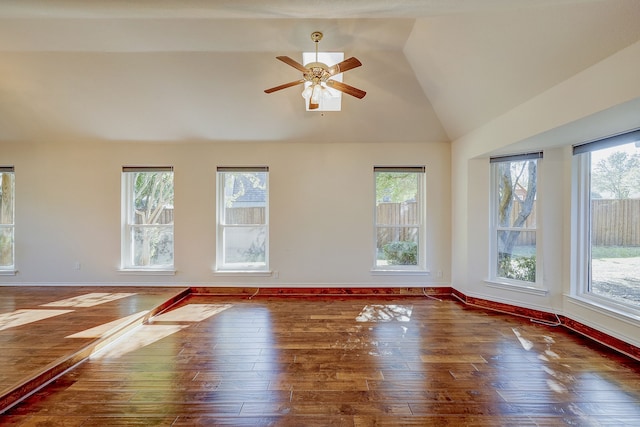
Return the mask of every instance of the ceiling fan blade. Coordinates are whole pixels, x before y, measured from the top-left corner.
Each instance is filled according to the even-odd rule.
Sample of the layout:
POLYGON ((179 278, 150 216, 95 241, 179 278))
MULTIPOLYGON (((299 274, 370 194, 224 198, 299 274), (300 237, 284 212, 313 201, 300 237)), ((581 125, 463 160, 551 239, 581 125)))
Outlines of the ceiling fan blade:
POLYGON ((289 65, 295 68, 304 73, 310 72, 309 71, 309 70, 301 64, 298 62, 287 56, 277 56, 276 58, 289 65))
POLYGON ((332 76, 358 67, 363 64, 355 57, 351 57, 343 61, 330 67, 329 68, 329 72, 332 76))
POLYGON ((359 89, 344 83, 329 79, 331 80, 327 80, 326 84, 330 87, 355 97, 361 99, 366 95, 365 91, 359 89))
POLYGON ((299 85, 305 82, 304 78, 299 80, 287 83, 271 88, 265 90, 264 92, 268 94, 273 92, 291 87, 299 85))

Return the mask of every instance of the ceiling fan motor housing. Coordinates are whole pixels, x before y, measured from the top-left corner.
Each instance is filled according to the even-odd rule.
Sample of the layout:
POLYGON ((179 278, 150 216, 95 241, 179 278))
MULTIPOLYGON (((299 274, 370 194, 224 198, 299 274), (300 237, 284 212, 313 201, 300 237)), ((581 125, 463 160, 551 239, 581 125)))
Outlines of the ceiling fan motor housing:
POLYGON ((332 76, 330 72, 329 73, 329 68, 326 64, 318 62, 314 62, 304 65, 310 71, 304 75, 305 79, 308 81, 315 81, 313 80, 325 81, 332 76))

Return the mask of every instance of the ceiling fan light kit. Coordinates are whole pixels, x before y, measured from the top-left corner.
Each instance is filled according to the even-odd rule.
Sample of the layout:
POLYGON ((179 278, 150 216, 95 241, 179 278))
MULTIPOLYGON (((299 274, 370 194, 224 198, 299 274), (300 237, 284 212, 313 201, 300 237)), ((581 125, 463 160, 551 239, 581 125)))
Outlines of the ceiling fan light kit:
POLYGON ((303 65, 287 56, 277 56, 276 58, 281 61, 302 72, 303 74, 302 78, 297 80, 264 90, 266 94, 307 83, 310 84, 302 91, 302 96, 306 100, 309 110, 318 110, 322 100, 332 97, 331 91, 327 88, 331 88, 355 97, 361 99, 366 95, 365 91, 359 89, 332 78, 339 74, 363 65, 357 58, 351 57, 334 65, 330 66, 318 61, 318 44, 323 36, 322 32, 316 31, 311 34, 311 39, 315 44, 315 61, 307 64, 303 65))

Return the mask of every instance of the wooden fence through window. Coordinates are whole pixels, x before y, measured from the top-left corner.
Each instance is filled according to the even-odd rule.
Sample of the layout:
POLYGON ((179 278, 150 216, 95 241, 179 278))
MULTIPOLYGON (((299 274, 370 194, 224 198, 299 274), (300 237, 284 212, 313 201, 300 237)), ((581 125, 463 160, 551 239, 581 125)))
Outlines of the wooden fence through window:
MULTIPOLYGON (((592 199, 592 218, 591 237, 593 246, 626 246, 635 247, 640 246, 640 199, 592 199)), ((516 245, 535 245, 535 233, 528 233, 522 232, 519 236, 516 245)), ((532 213, 525 222, 524 227, 535 227, 536 215, 536 208, 534 204, 532 213)), ((514 224, 519 212, 517 200, 511 214, 510 224, 514 224)))
MULTIPOLYGON (((592 204, 592 244, 596 246, 640 246, 640 199, 593 199, 592 204)), ((392 241, 401 240, 415 240, 416 227, 419 222, 418 213, 418 205, 415 201, 406 203, 379 203, 377 207, 377 225, 398 225, 402 227, 394 230, 387 228, 379 229, 379 243, 383 245, 392 241)), ((259 207, 227 208, 227 224, 264 224, 265 218, 264 208, 259 207)), ((535 245, 535 233, 521 233, 517 245, 535 245)), ((160 222, 164 224, 173 222, 173 209, 166 209, 160 222)), ((525 227, 529 227, 535 224, 536 218, 536 206, 525 223, 525 227)), ((517 207, 512 210, 511 225, 515 221, 518 211, 517 207)))
POLYGON ((592 245, 597 246, 640 246, 640 199, 593 199, 592 204, 592 245))

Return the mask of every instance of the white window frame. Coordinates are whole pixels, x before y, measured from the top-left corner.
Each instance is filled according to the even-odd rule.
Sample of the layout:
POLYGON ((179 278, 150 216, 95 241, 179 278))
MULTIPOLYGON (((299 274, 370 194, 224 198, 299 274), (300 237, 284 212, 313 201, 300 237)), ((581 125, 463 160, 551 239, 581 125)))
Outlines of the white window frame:
POLYGON ((225 274, 226 273, 236 274, 238 273, 255 274, 270 274, 269 259, 269 179, 269 166, 234 166, 232 167, 220 166, 217 169, 217 198, 216 221, 216 264, 213 272, 225 274), (265 173, 265 182, 266 188, 265 201, 264 224, 225 224, 225 177, 227 173, 250 173, 256 172, 265 173), (261 228, 264 230, 265 246, 264 263, 226 263, 225 244, 225 240, 226 230, 241 228, 248 228, 261 228))
POLYGON ((373 184, 374 188, 373 213, 374 220, 373 235, 373 266, 371 270, 373 274, 382 274, 386 273, 399 274, 428 274, 426 266, 426 172, 425 166, 373 166, 373 184), (377 259, 378 255, 378 228, 406 228, 408 225, 379 223, 378 219, 377 198, 377 173, 384 173, 387 172, 409 172, 419 174, 417 194, 418 211, 417 215, 418 223, 410 226, 418 228, 417 257, 417 265, 378 265, 377 259))
POLYGON ((640 309, 637 305, 627 304, 621 301, 611 299, 591 293, 591 169, 592 165, 591 152, 601 149, 622 145, 640 140, 640 129, 627 132, 573 146, 572 173, 572 183, 571 266, 570 297, 592 306, 624 316, 628 316, 636 320, 640 318, 640 309))
POLYGON ((135 224, 134 189, 134 183, 133 178, 136 172, 146 173, 159 172, 169 172, 173 174, 173 166, 126 166, 122 168, 122 204, 121 227, 121 271, 126 272, 153 273, 167 273, 171 274, 175 273, 174 267, 175 259, 175 251, 173 257, 169 264, 153 264, 146 266, 134 264, 134 229, 141 227, 154 227, 163 228, 170 231, 175 240, 174 228, 174 224, 157 224, 141 225, 135 224))
POLYGON ((0 173, 7 174, 11 174, 12 178, 11 182, 12 188, 11 210, 12 216, 10 223, 4 223, 0 224, 0 229, 9 231, 12 237, 11 249, 10 247, 12 264, 8 265, 0 266, 0 275, 15 275, 16 272, 15 267, 15 195, 15 171, 13 166, 0 166, 0 173))
POLYGON ((490 216, 489 261, 489 284, 503 286, 509 289, 517 289, 530 290, 536 292, 547 293, 543 288, 542 257, 542 230, 541 218, 542 198, 540 197, 541 179, 540 173, 543 156, 543 152, 535 152, 522 154, 494 157, 490 158, 490 216), (525 161, 528 160, 537 160, 536 175, 536 220, 535 227, 507 227, 499 225, 497 208, 499 196, 498 185, 499 176, 498 169, 499 163, 506 162, 525 161), (534 282, 503 277, 498 275, 498 233, 502 231, 512 231, 531 232, 535 233, 536 247, 535 251, 536 259, 536 278, 534 282))

